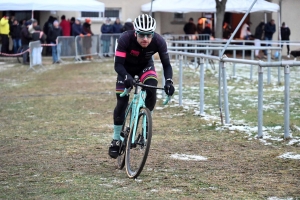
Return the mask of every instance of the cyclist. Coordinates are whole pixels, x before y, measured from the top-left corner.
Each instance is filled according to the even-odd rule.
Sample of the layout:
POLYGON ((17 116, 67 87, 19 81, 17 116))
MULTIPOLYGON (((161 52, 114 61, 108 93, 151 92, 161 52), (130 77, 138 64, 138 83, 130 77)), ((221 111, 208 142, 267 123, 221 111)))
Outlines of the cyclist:
MULTIPOLYGON (((115 70, 117 74, 116 90, 117 104, 114 110, 113 118, 114 120, 114 130, 113 139, 109 148, 109 156, 113 158, 118 158, 120 134, 125 116, 125 111, 129 100, 129 96, 122 97, 118 96, 123 92, 125 88, 133 88, 133 76, 138 75, 141 82, 148 85, 157 86, 157 76, 152 58, 152 55, 158 52, 163 66, 165 79, 166 79, 164 88, 167 95, 172 96, 175 90, 173 86, 172 77, 173 73, 168 54, 166 43, 160 35, 154 32, 156 27, 156 20, 147 14, 141 14, 134 21, 134 30, 130 30, 125 32, 120 36, 115 54, 115 70)), ((145 102, 147 108, 151 111, 153 110, 156 102, 156 89, 146 89, 147 94, 145 102)))

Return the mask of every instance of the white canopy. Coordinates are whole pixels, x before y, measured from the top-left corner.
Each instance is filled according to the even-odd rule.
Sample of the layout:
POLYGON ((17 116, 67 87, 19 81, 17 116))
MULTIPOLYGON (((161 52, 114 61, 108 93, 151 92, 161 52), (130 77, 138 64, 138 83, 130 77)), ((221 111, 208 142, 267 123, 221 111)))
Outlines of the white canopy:
POLYGON ((103 3, 96 0, 10 0, 12 1, 6 0, 0 0, 0 10, 13 10, 11 11, 18 10, 28 10, 49 11, 77 11, 104 12, 105 7, 103 3))
MULTIPOLYGON (((172 12, 176 13, 201 12, 207 12, 212 13, 216 12, 216 5, 215 0, 154 0, 152 7, 152 12, 172 12)), ((254 0, 227 0, 225 12, 229 12, 240 13, 245 13, 250 7, 254 0)), ((252 12, 279 12, 279 5, 277 4, 268 2, 264 0, 257 0, 257 1, 251 11, 252 12)), ((141 6, 141 10, 144 12, 149 12, 151 8, 151 2, 141 6)))

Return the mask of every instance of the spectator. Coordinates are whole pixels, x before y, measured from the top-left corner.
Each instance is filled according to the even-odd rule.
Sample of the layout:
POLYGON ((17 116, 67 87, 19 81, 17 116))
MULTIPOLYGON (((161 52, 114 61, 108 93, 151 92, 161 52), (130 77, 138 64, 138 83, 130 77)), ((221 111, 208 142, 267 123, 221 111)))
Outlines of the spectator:
POLYGON ((101 27, 101 31, 102 35, 101 34, 101 39, 103 43, 103 56, 106 57, 110 57, 109 54, 109 50, 111 37, 111 33, 113 33, 113 28, 111 24, 110 25, 111 19, 109 18, 107 18, 105 22, 101 27))
POLYGON ((232 31, 231 33, 231 26, 226 22, 224 22, 223 29, 223 38, 225 39, 229 39, 231 35, 232 31))
POLYGON ((244 23, 244 24, 241 29, 240 38, 244 40, 248 40, 250 38, 251 34, 250 29, 250 25, 253 23, 249 22, 248 22, 244 23))
POLYGON ((10 32, 13 42, 13 52, 16 53, 17 53, 18 48, 22 46, 21 39, 21 31, 22 29, 18 22, 19 21, 15 19, 13 22, 12 26, 10 28, 10 32))
POLYGON ((72 27, 75 22, 75 17, 72 17, 70 21, 70 36, 72 36, 73 32, 72 31, 72 27))
POLYGON ((60 63, 59 54, 60 56, 60 46, 58 45, 57 38, 58 36, 62 36, 62 30, 59 26, 59 24, 57 20, 56 19, 53 23, 53 28, 49 30, 48 36, 50 43, 54 45, 53 47, 52 45, 52 54, 53 64, 58 63, 60 63))
MULTIPOLYGON (((31 20, 29 20, 25 22, 25 26, 22 28, 21 33, 21 39, 22 47, 23 51, 24 51, 28 50, 30 41, 31 39, 31 37, 28 28, 29 30, 29 26, 32 24, 31 20)), ((29 64, 28 59, 29 59, 28 54, 29 56, 28 52, 27 52, 23 54, 23 63, 24 65, 28 65, 29 64)))
POLYGON ((202 33, 203 34, 207 34, 211 36, 212 35, 212 31, 210 25, 210 24, 207 20, 205 23, 205 27, 202 33))
POLYGON ((67 21, 65 15, 62 15, 61 18, 60 26, 62 30, 63 34, 63 36, 70 36, 71 30, 71 25, 69 21, 67 21))
POLYGON ((130 30, 134 30, 134 25, 133 27, 132 19, 130 18, 128 18, 125 23, 123 27, 122 28, 121 32, 124 32, 130 30))
MULTIPOLYGON (((271 21, 266 24, 264 28, 265 34, 265 40, 268 41, 272 41, 272 37, 276 30, 275 20, 274 22, 273 18, 271 21)), ((267 54, 267 50, 265 50, 264 53, 265 57, 267 54)), ((265 46, 271 46, 271 44, 269 43, 265 46)))
MULTIPOLYGON (((82 38, 85 33, 83 30, 83 28, 80 21, 80 18, 78 18, 74 21, 76 22, 72 25, 72 36, 76 37, 77 36, 81 36, 82 38)), ((81 55, 82 53, 82 47, 81 40, 77 39, 78 40, 74 40, 76 41, 78 54, 81 55)))
POLYGON ((2 43, 1 50, 2 53, 9 53, 9 37, 10 29, 9 22, 8 18, 10 17, 7 16, 3 16, 1 20, 0 21, 0 35, 2 39, 2 43))
POLYGON ((198 21, 196 29, 198 34, 202 34, 204 28, 204 24, 206 20, 206 18, 201 18, 203 17, 199 18, 198 17, 198 21))
POLYGON ((38 21, 35 19, 33 19, 32 21, 32 25, 29 27, 29 31, 32 35, 33 32, 35 32, 35 27, 38 26, 38 21))
POLYGON ((83 35, 84 31, 83 33, 83 28, 80 21, 80 18, 78 18, 74 21, 76 22, 72 25, 72 36, 76 36, 74 37, 81 35, 83 35))
POLYGON ((39 25, 38 25, 34 27, 34 32, 32 34, 32 41, 40 41, 42 45, 43 44, 44 44, 46 40, 45 39, 46 37, 43 31, 41 31, 41 29, 39 25))
MULTIPOLYGON (((46 40, 47 44, 50 44, 50 40, 48 36, 49 30, 53 28, 53 23, 55 19, 53 16, 49 16, 47 23, 46 21, 43 27, 43 31, 47 36, 46 40)), ((52 52, 52 48, 49 46, 47 46, 46 49, 46 55, 52 55, 51 50, 52 52)))
POLYGON ((91 30, 91 19, 87 18, 86 18, 84 23, 83 26, 83 32, 87 33, 86 34, 86 35, 83 39, 83 47, 84 47, 86 51, 87 52, 83 53, 89 56, 86 56, 86 59, 92 60, 93 59, 91 55, 92 40, 91 36, 94 35, 91 30))
POLYGON ((196 25, 194 23, 193 18, 190 18, 188 23, 186 23, 183 29, 186 35, 187 34, 195 34, 196 32, 196 25))
MULTIPOLYGON (((254 43, 256 47, 260 47, 261 46, 261 42, 260 42, 263 38, 264 28, 265 24, 264 22, 260 22, 258 26, 256 27, 255 32, 254 39, 255 37, 254 42, 254 43)), ((256 58, 260 59, 261 58, 259 54, 259 50, 255 50, 255 54, 256 58)))
POLYGON ((116 20, 113 25, 113 32, 114 34, 118 34, 122 33, 122 29, 123 27, 121 23, 120 24, 120 19, 118 18, 116 18, 116 20))
MULTIPOLYGON (((282 42, 285 42, 286 42, 287 46, 287 57, 290 58, 290 49, 289 42, 290 38, 289 38, 291 33, 289 28, 290 27, 286 26, 285 22, 282 23, 281 32, 281 38, 282 42)), ((281 48, 283 47, 283 43, 281 44, 281 48)))

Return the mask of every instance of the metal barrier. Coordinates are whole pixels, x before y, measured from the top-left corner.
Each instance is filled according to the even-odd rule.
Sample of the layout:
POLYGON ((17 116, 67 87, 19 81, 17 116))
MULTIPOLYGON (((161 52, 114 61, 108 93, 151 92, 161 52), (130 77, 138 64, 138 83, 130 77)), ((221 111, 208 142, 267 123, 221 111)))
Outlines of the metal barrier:
MULTIPOLYGON (((289 69, 292 66, 300 66, 300 62, 294 61, 278 61, 270 62, 270 59, 266 62, 259 60, 250 60, 231 58, 227 58, 226 56, 220 57, 209 55, 193 53, 182 52, 178 51, 172 51, 168 50, 168 53, 171 54, 179 55, 179 105, 182 106, 182 92, 183 90, 182 86, 183 82, 182 80, 183 72, 183 56, 195 57, 200 58, 200 106, 199 104, 200 115, 204 115, 204 59, 210 59, 219 61, 219 74, 218 78, 219 92, 219 102, 220 114, 222 111, 222 95, 224 101, 225 121, 226 125, 230 123, 230 118, 228 97, 227 84, 226 69, 225 62, 239 63, 243 64, 256 65, 259 67, 258 76, 258 137, 262 137, 263 135, 262 129, 263 125, 263 85, 263 68, 266 67, 268 68, 268 75, 271 67, 284 67, 285 75, 284 74, 285 79, 284 83, 285 87, 285 91, 284 94, 285 98, 284 127, 284 138, 290 138, 289 127, 290 120, 289 117, 290 114, 289 109, 289 69)), ((271 51, 274 47, 267 47, 260 47, 268 51, 269 56, 271 51)), ((257 48, 259 47, 245 47, 245 49, 257 48)), ((218 47, 208 47, 210 48, 214 48, 218 49, 218 47)), ((202 46, 197 48, 203 48, 202 46)), ((242 49, 243 47, 239 47, 242 49)), ((168 48, 171 49, 172 47, 168 48)), ((230 47, 227 48, 230 49, 230 47)))
POLYGON ((202 41, 205 40, 203 41, 207 40, 206 41, 210 40, 210 35, 208 34, 163 34, 162 37, 166 40, 179 41, 183 41, 198 40, 202 41))
POLYGON ((91 58, 91 56, 99 55, 98 54, 98 35, 95 35, 91 36, 76 36, 75 39, 75 45, 76 55, 75 59, 81 62, 83 57, 87 57, 91 58))
POLYGON ((59 57, 61 61, 61 58, 74 58, 76 57, 75 42, 75 37, 71 36, 60 36, 56 39, 58 40, 58 45, 60 45, 60 51, 58 51, 58 59, 59 57))
POLYGON ((109 56, 113 56, 115 51, 115 40, 119 38, 121 34, 101 34, 99 37, 99 56, 102 57, 106 57, 107 55, 109 56))
POLYGON ((35 42, 31 42, 29 43, 30 55, 29 53, 30 61, 30 66, 28 70, 26 71, 29 71, 31 69, 35 71, 34 66, 41 66, 43 69, 42 60, 42 51, 43 47, 41 45, 40 41, 33 41, 35 42))

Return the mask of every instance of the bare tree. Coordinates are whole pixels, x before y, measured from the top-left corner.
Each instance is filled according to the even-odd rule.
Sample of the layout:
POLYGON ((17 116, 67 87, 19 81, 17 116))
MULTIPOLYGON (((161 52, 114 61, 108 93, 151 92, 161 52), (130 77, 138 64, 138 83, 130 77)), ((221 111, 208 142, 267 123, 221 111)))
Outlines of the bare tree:
POLYGON ((217 19, 216 20, 216 24, 215 37, 218 38, 222 38, 222 30, 224 17, 225 11, 227 0, 215 0, 216 2, 216 15, 217 19))

